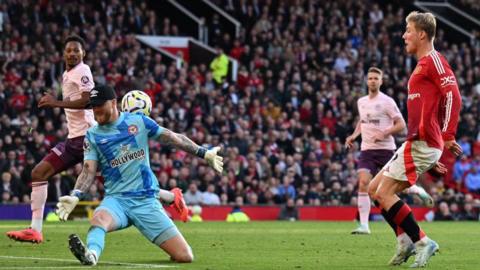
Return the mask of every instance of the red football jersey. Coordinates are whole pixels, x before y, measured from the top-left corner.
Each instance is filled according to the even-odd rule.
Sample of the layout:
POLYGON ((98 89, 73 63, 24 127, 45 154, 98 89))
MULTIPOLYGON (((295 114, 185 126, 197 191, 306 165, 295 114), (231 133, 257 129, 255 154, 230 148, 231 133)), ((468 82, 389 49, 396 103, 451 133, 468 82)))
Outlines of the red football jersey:
POLYGON ((434 50, 420 59, 408 82, 408 99, 407 103, 408 117, 408 140, 424 140, 429 146, 443 150, 444 140, 452 140, 455 138, 461 107, 461 97, 455 76, 450 66, 444 57, 438 52, 434 50))

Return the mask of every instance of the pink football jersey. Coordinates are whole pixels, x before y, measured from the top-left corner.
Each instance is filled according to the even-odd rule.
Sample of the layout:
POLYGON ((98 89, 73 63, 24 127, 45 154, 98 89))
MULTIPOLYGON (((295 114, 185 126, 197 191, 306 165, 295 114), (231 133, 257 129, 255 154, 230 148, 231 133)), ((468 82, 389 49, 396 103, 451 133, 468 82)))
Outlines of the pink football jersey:
POLYGON ((374 135, 380 133, 393 126, 395 118, 402 116, 394 100, 388 96, 379 91, 378 95, 371 99, 368 95, 359 99, 357 103, 360 115, 361 131, 362 140, 361 149, 362 151, 367 150, 376 150, 380 149, 395 150, 396 148, 393 136, 389 136, 383 140, 375 142, 374 139, 374 135))
MULTIPOLYGON (((93 77, 89 66, 82 62, 69 71, 65 71, 63 75, 62 88, 63 100, 75 100, 80 99, 83 92, 89 92, 94 86, 93 77)), ((65 112, 67 121, 68 133, 68 138, 73 138, 85 135, 88 128, 96 124, 94 118, 92 109, 69 109, 65 108, 65 112)))

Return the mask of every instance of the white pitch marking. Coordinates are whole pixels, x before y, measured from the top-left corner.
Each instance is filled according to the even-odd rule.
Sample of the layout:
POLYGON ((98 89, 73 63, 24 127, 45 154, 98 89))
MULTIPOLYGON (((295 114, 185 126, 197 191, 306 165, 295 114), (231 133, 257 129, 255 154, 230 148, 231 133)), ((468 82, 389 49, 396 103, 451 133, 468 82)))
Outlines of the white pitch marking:
MULTIPOLYGON (((42 267, 38 266, 20 266, 14 267, 7 266, 5 267, 0 267, 0 269, 13 269, 11 270, 18 269, 84 269, 87 267, 85 266, 46 266, 42 267)), ((128 267, 118 266, 122 269, 135 269, 140 267, 128 267)))
MULTIPOLYGON (((176 267, 174 266, 161 265, 153 264, 144 264, 128 263, 118 262, 106 261, 102 261, 97 265, 114 265, 127 267, 138 268, 142 267, 147 268, 167 268, 176 267)), ((78 260, 65 259, 49 258, 30 257, 8 256, 0 256, 0 259, 13 259, 32 260, 47 261, 68 262, 78 262, 78 260)), ((11 267, 0 267, 0 269, 13 268, 11 267)), ((85 269, 85 266, 81 267, 85 269)), ((48 268, 50 267, 45 267, 48 268)))

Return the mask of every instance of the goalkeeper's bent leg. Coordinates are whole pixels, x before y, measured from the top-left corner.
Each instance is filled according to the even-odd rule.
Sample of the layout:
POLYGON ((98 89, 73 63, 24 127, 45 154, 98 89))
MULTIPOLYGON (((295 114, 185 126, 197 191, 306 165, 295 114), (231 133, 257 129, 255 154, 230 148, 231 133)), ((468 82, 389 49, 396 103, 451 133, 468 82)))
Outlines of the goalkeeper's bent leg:
POLYGON ((87 238, 87 248, 92 251, 96 251, 97 260, 97 262, 104 248, 106 231, 103 227, 97 226, 91 226, 88 233, 87 238))

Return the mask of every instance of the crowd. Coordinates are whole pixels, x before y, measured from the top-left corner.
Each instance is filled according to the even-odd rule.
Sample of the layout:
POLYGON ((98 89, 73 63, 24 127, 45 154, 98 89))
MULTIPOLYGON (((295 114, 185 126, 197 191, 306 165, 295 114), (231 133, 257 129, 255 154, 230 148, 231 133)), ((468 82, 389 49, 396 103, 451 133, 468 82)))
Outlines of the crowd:
MULTIPOLYGON (((184 133, 198 143, 207 146, 222 144, 226 170, 221 177, 200 160, 151 141, 151 163, 162 188, 180 187, 184 190, 187 201, 193 204, 232 204, 240 197, 247 204, 282 204, 292 198, 296 205, 356 205, 356 162, 359 152, 359 141, 351 152, 342 146, 358 119, 356 104, 358 98, 366 94, 365 71, 371 66, 379 66, 385 74, 382 90, 394 98, 406 118, 406 87, 409 74, 415 66, 415 59, 404 53, 402 37, 406 10, 393 4, 381 5, 374 1, 369 5, 352 0, 334 1, 297 1, 291 6, 289 1, 216 1, 218 5, 237 18, 243 25, 239 38, 233 38, 218 25, 215 38, 220 48, 240 63, 238 81, 218 84, 214 79, 208 63, 196 66, 185 64, 180 70, 166 62, 162 55, 136 41, 134 33, 176 35, 182 32, 181 26, 172 25, 167 18, 158 18, 148 7, 148 2, 122 1, 100 1, 95 5, 83 2, 5 0, 0 5, 0 165, 2 203, 29 202, 31 170, 56 142, 64 138, 66 133, 65 114, 59 109, 37 109, 37 101, 46 90, 58 94, 63 71, 62 40, 70 34, 75 33, 85 38, 87 54, 84 61, 91 67, 96 83, 113 85, 120 96, 130 89, 140 89, 151 95, 154 106, 151 117, 167 128, 184 133)), ((480 186, 479 165, 480 117, 480 46, 478 42, 451 42, 441 28, 437 34, 435 47, 446 56, 456 73, 464 104, 458 135, 466 154, 453 168, 456 186, 450 186, 440 179, 429 183, 429 190, 441 207, 464 212, 471 206, 475 214, 479 202, 469 192, 478 193, 480 186)), ((49 201, 55 201, 70 190, 80 170, 79 165, 51 179, 49 190, 49 201)), ((103 188, 100 181, 90 192, 90 200, 100 200, 103 188)))

